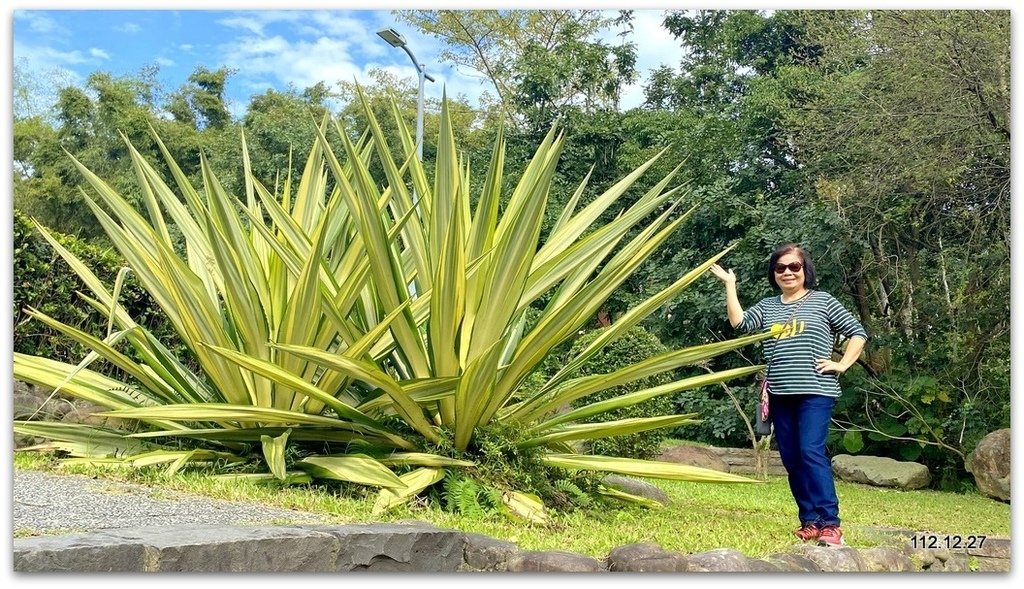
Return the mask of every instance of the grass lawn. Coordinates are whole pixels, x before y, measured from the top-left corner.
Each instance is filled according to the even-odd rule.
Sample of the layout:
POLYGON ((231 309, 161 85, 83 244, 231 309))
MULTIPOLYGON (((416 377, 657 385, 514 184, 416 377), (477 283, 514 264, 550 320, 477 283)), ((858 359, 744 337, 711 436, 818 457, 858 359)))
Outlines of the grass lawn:
MULTIPOLYGON (((76 466, 62 468, 43 455, 15 453, 15 468, 71 472, 146 484, 221 499, 250 502, 329 515, 336 524, 416 519, 449 529, 480 533, 513 542, 525 550, 566 550, 603 559, 614 547, 635 542, 654 542, 666 550, 693 553, 724 547, 734 548, 755 559, 786 550, 796 541, 791 532, 797 525, 794 506, 784 477, 771 477, 765 482, 750 484, 720 484, 653 481, 670 496, 671 505, 656 511, 635 506, 556 515, 547 527, 511 521, 500 515, 477 518, 451 514, 419 504, 401 507, 378 518, 370 515, 374 497, 364 500, 344 498, 315 487, 281 487, 273 484, 221 479, 194 472, 167 477, 157 469, 141 471, 76 466)), ((956 494, 928 490, 900 491, 837 481, 845 541, 854 548, 884 545, 886 536, 871 532, 878 527, 949 534, 1010 537, 1011 506, 976 494, 956 494)))

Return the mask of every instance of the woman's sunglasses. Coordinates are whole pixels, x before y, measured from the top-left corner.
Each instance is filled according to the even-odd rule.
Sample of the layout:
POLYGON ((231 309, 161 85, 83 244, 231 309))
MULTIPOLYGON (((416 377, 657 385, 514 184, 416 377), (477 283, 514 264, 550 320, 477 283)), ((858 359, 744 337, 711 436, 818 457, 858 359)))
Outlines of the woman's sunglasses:
POLYGON ((774 271, 776 274, 780 274, 784 273, 787 268, 794 274, 801 271, 803 267, 802 263, 798 262, 792 262, 794 263, 784 264, 779 263, 774 266, 774 271))

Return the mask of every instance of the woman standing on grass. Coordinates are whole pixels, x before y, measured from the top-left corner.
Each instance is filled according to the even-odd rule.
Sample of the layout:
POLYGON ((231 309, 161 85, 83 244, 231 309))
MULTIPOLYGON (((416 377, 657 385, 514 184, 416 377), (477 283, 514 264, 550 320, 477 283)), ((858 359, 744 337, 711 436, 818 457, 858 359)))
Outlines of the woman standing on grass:
POLYGON ((862 325, 829 293, 815 290, 816 277, 812 261, 806 251, 795 244, 787 243, 772 252, 768 266, 768 282, 780 295, 764 298, 745 312, 738 301, 735 273, 716 264, 709 269, 725 286, 728 318, 732 326, 748 331, 770 330, 777 335, 763 343, 767 372, 770 410, 781 459, 787 471, 790 489, 797 505, 800 525, 794 534, 803 541, 814 541, 823 546, 843 546, 837 496, 830 461, 825 450, 832 410, 840 393, 838 377, 858 359, 868 336, 862 325), (838 333, 850 339, 840 361, 833 361, 833 344, 838 333))

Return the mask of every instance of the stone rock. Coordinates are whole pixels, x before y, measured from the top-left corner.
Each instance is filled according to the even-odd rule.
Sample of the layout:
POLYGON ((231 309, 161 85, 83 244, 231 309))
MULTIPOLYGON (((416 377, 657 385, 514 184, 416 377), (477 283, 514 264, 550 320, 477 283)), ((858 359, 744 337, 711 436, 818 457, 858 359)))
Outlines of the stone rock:
POLYGON ((863 560, 866 571, 873 572, 898 572, 911 571, 915 570, 912 560, 905 554, 896 548, 888 547, 875 547, 860 550, 860 554, 863 560))
POLYGON ((147 572, 147 555, 151 550, 142 543, 134 540, 94 534, 43 536, 16 539, 13 552, 13 571, 20 573, 46 572, 75 573, 98 572, 102 573, 121 572, 147 572))
POLYGON ((62 416, 61 421, 122 430, 133 430, 137 428, 136 420, 130 420, 102 415, 98 415, 110 409, 81 399, 76 399, 71 402, 72 408, 62 416))
MULTIPOLYGON (((53 396, 53 390, 45 387, 37 387, 30 384, 15 380, 13 387, 14 419, 24 421, 48 421, 84 424, 122 429, 135 429, 135 420, 126 420, 99 415, 97 414, 108 410, 108 408, 80 399, 68 397, 60 392, 53 396)), ((44 439, 15 433, 15 447, 19 448, 44 442, 44 439)))
POLYGON ((52 390, 44 387, 37 387, 14 379, 12 392, 13 398, 13 420, 31 420, 35 421, 46 420, 59 420, 75 407, 72 402, 58 393, 51 398, 52 390))
POLYGON ((796 546, 796 552, 804 556, 815 563, 823 572, 856 572, 868 570, 858 550, 846 546, 840 547, 824 547, 809 544, 796 546))
POLYGON ((658 456, 656 460, 700 467, 723 472, 729 472, 729 465, 714 451, 706 447, 683 444, 668 447, 658 456))
POLYGON ((976 556, 1010 560, 1011 556, 1011 543, 1009 538, 986 538, 980 547, 971 547, 966 550, 968 554, 976 556))
MULTIPOLYGON (((14 379, 12 388, 13 406, 13 420, 20 421, 60 420, 65 414, 73 409, 73 404, 68 400, 58 395, 49 398, 53 390, 43 387, 39 387, 14 379)), ((44 438, 14 432, 14 448, 23 448, 46 442, 44 438)))
POLYGON ((129 528, 105 530, 94 534, 33 538, 21 543, 15 553, 15 570, 19 571, 172 572, 324 572, 331 570, 338 551, 338 542, 329 535, 293 527, 276 527, 254 528, 214 526, 160 526, 147 528, 129 528))
POLYGON ((689 570, 687 558, 682 553, 666 551, 656 544, 650 543, 636 543, 616 547, 610 552, 606 560, 610 571, 633 572, 685 572, 689 570))
POLYGON ((45 442, 44 438, 37 438, 33 436, 20 434, 15 432, 13 437, 15 449, 20 449, 32 446, 45 442))
POLYGON ((812 560, 804 556, 788 552, 776 553, 769 556, 766 561, 779 567, 781 571, 798 572, 821 572, 821 568, 812 560))
POLYGON ((947 558, 938 558, 930 565, 922 569, 927 572, 970 572, 970 568, 967 555, 965 554, 954 554, 946 552, 947 558))
POLYGON ((654 500, 663 505, 667 505, 671 502, 668 496, 663 490, 651 483, 633 478, 612 474, 604 477, 602 483, 608 486, 630 494, 639 496, 654 500))
POLYGON ((933 565, 938 560, 937 555, 938 550, 914 547, 909 541, 902 549, 904 554, 909 557, 917 569, 926 569, 933 565))
POLYGON ((1011 434, 1009 427, 988 433, 977 445, 965 463, 966 469, 972 473, 979 491, 989 497, 1006 502, 1010 501, 1010 476, 1011 456, 1010 452, 1011 434))
POLYGON ((759 454, 767 474, 774 476, 786 476, 788 473, 781 461, 781 457, 778 451, 765 449, 757 450, 750 448, 722 448, 714 447, 708 449, 720 457, 726 464, 730 473, 739 474, 753 474, 758 472, 757 467, 759 454))
POLYGON ((723 548, 695 554, 689 556, 689 571, 694 572, 746 572, 750 571, 749 559, 740 551, 730 548, 723 548))
POLYGON ((422 522, 405 522, 382 524, 356 524, 341 526, 302 526, 305 528, 331 534, 339 543, 334 571, 413 572, 456 572, 464 560, 465 535, 460 532, 442 529, 422 522))
POLYGON ((767 560, 749 558, 747 559, 748 569, 751 572, 781 572, 785 570, 782 566, 767 560))
POLYGON ((975 561, 977 564, 977 572, 1010 572, 1010 560, 1008 559, 983 557, 975 557, 975 561))
POLYGON ((927 486, 930 481, 930 474, 926 466, 919 463, 900 461, 885 457, 867 456, 854 456, 841 454, 833 457, 832 462, 832 470, 837 477, 844 481, 867 484, 875 486, 890 487, 906 490, 920 489, 927 486))
POLYGON ((564 551, 530 551, 517 554, 508 561, 508 572, 603 572, 607 570, 600 561, 583 555, 564 551))
POLYGON ((497 539, 479 533, 467 533, 464 551, 465 566, 463 570, 480 571, 505 571, 508 561, 518 554, 522 552, 518 546, 511 542, 497 539))

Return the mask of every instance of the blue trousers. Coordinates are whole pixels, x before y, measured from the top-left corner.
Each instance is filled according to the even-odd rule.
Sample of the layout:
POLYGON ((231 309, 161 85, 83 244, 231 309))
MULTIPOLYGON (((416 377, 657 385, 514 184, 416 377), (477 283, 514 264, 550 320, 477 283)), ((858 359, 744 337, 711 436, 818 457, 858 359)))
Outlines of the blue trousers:
POLYGON ((769 403, 776 439, 782 462, 788 473, 788 482, 798 509, 798 516, 801 524, 814 524, 820 527, 831 525, 840 526, 838 502, 830 460, 826 452, 826 442, 835 398, 822 395, 806 394, 791 394, 781 395, 771 394, 769 403))

